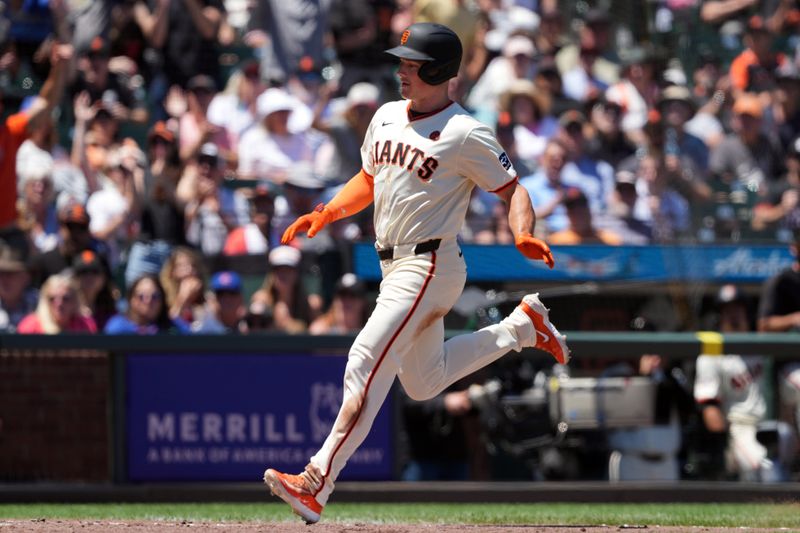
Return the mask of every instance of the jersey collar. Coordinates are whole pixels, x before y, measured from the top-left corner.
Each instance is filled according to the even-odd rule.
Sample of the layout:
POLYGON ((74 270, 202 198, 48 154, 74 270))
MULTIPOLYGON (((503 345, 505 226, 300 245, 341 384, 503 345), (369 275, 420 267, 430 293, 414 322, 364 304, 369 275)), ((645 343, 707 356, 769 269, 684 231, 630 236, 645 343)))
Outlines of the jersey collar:
POLYGON ((426 113, 420 114, 416 114, 412 116, 410 107, 411 103, 410 100, 407 106, 407 114, 409 122, 411 122, 429 117, 439 113, 446 109, 454 103, 453 101, 448 102, 447 104, 440 108, 426 113))

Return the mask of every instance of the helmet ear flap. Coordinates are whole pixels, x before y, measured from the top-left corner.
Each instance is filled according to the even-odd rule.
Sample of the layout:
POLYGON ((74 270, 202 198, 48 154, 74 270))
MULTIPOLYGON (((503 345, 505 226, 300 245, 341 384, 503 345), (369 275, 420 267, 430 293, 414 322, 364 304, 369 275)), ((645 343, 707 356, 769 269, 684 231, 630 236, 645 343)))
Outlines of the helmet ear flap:
POLYGON ((460 57, 446 62, 432 61, 424 63, 419 69, 418 74, 421 80, 431 85, 438 85, 447 81, 451 78, 456 76, 460 67, 460 57))

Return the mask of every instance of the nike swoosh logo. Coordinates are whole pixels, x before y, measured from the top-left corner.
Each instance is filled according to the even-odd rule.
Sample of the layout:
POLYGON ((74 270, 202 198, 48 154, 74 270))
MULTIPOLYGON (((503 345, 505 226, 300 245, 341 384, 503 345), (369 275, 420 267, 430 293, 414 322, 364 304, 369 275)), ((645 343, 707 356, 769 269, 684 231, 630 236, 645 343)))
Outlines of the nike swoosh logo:
POLYGON ((537 330, 536 333, 544 338, 544 342, 549 342, 550 340, 550 336, 544 333, 537 330))
POLYGON ((382 122, 382 126, 384 126, 389 125, 394 123, 392 122, 382 122))

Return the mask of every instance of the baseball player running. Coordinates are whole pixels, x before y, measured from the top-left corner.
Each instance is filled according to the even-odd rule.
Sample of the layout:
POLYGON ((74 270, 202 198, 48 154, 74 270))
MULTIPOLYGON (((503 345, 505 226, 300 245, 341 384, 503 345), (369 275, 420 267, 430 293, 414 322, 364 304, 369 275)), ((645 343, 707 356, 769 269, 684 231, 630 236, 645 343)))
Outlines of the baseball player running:
POLYGON ((342 468, 366 436, 396 376, 412 400, 430 399, 453 383, 511 351, 533 346, 551 353, 559 363, 566 363, 570 355, 564 338, 549 321, 548 312, 535 293, 526 295, 518 307, 498 324, 444 341, 443 319, 459 297, 466 279, 466 267, 456 239, 465 217, 471 190, 476 185, 499 196, 509 207, 509 221, 518 250, 527 257, 555 266, 548 244, 532 236, 536 218, 525 189, 517 184, 517 173, 491 131, 448 98, 448 82, 459 70, 463 46, 454 32, 443 25, 417 22, 403 32, 400 45, 386 52, 399 58, 400 93, 405 100, 385 104, 375 113, 362 146, 362 168, 328 204, 298 218, 285 232, 281 241, 286 244, 303 231, 311 238, 329 223, 357 213, 373 202, 377 250, 383 277, 375 309, 350 350, 344 377, 343 403, 331 431, 323 445, 299 476, 267 469, 263 477, 269 488, 309 524, 318 521, 342 468))

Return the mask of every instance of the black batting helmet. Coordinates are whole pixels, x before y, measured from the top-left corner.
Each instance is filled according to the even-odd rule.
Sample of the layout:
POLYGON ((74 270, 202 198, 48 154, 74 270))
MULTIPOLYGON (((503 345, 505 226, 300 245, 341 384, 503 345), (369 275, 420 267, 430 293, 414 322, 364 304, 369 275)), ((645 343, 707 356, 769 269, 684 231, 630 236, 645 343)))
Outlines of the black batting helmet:
POLYGON ((457 75, 460 66, 462 55, 462 45, 457 35, 449 28, 440 24, 423 22, 412 24, 403 32, 400 46, 389 49, 386 53, 405 59, 425 62, 418 71, 419 77, 425 82, 432 85, 438 85, 457 75))

